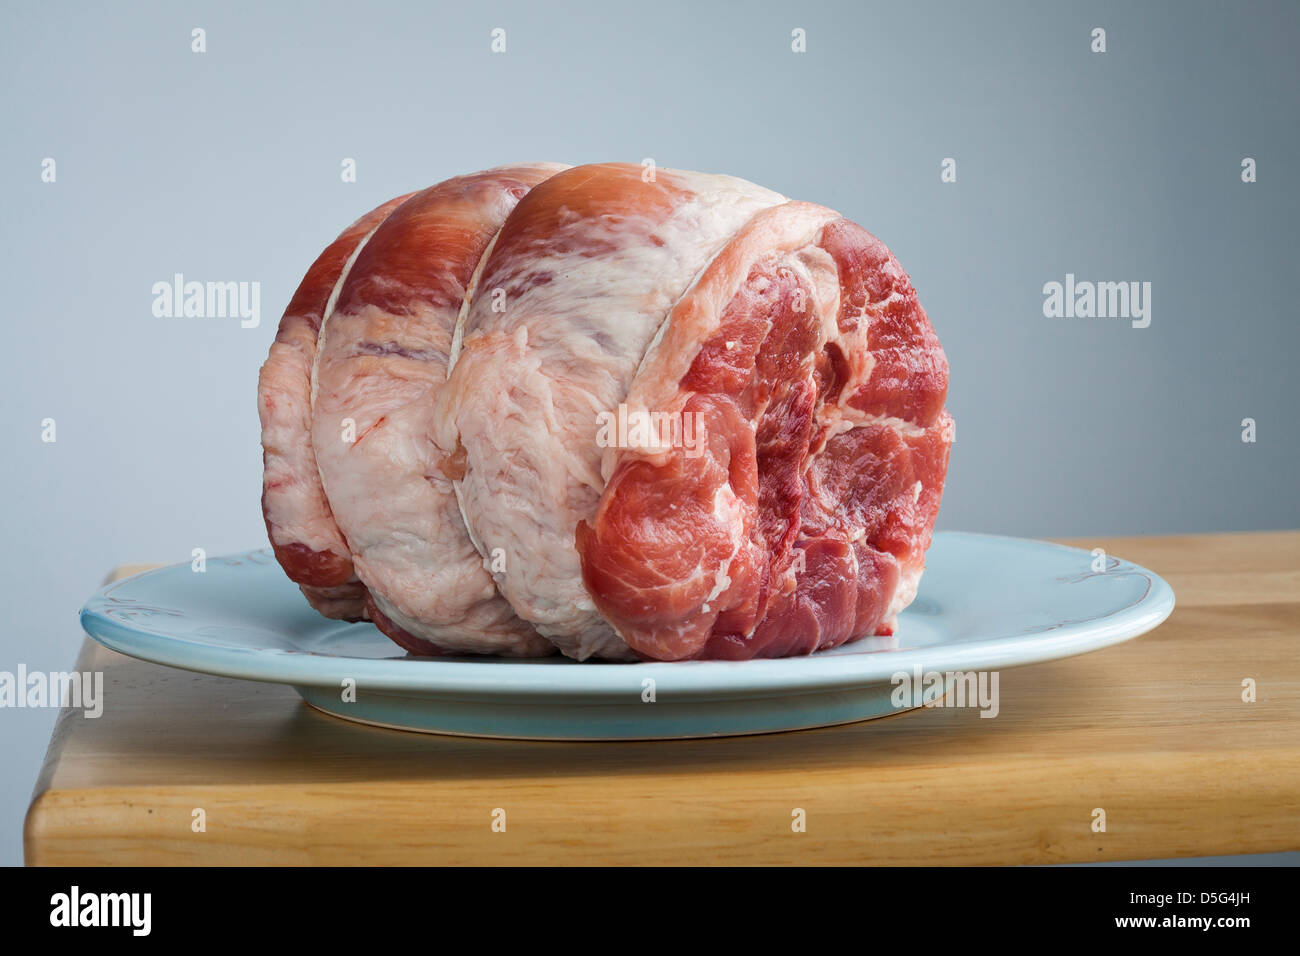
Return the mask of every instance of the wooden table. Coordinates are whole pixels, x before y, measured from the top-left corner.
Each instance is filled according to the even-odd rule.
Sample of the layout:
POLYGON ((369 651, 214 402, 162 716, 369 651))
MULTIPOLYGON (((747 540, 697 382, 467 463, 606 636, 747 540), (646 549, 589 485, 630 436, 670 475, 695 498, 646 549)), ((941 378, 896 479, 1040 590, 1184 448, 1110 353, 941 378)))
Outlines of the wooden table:
POLYGON ((135 661, 86 641, 77 667, 104 671, 107 709, 96 721, 65 711, 59 719, 26 821, 25 852, 28 864, 191 864, 742 863, 1025 864, 1249 853, 1300 849, 1300 531, 1205 536, 1077 540, 1150 567, 1171 582, 1179 603, 1167 623, 1138 640, 1076 658, 1002 672, 1001 714, 989 721, 972 708, 925 709, 849 726, 755 737, 670 742, 540 743, 441 737, 359 726, 312 711, 291 688, 200 675, 135 661), (1256 681, 1256 702, 1242 702, 1244 678, 1256 681), (791 830, 795 807, 806 813, 806 833, 791 830), (1094 808, 1106 810, 1106 832, 1093 832, 1094 808), (506 810, 506 832, 493 832, 493 810, 506 810), (205 832, 192 829, 196 807, 205 811, 205 832))

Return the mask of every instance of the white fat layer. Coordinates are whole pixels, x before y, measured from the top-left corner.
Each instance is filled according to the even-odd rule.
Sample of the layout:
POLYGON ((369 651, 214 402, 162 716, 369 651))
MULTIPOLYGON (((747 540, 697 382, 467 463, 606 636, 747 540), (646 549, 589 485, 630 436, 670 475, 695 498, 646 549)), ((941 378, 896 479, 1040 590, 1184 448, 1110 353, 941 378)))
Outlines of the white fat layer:
POLYGON ((816 347, 817 352, 827 343, 839 338, 838 319, 840 308, 840 288, 838 267, 830 253, 816 244, 803 247, 785 262, 802 276, 813 293, 814 301, 808 307, 815 307, 820 320, 818 341, 816 347))
MULTIPOLYGON (((507 311, 493 313, 491 298, 477 294, 466 309, 453 379, 463 379, 455 425, 466 452, 466 474, 456 487, 473 540, 503 548, 506 569, 497 583, 522 617, 533 622, 569 656, 626 654, 628 649, 590 606, 573 540, 575 524, 592 517, 604 487, 596 436, 599 414, 624 402, 634 373, 672 306, 712 259, 759 210, 785 201, 780 195, 731 177, 664 171, 660 173, 695 193, 677 203, 665 222, 630 215, 620 220, 561 218, 547 247, 484 266, 478 282, 506 289, 507 311), (513 338, 526 327, 527 339, 513 338)), ((450 429, 439 433, 440 447, 451 437, 450 429)))
POLYGON ((714 492, 713 513, 718 522, 728 528, 733 544, 732 552, 719 566, 715 573, 715 584, 706 598, 705 612, 709 611, 707 606, 727 590, 732 583, 729 574, 730 566, 744 541, 744 528, 742 504, 730 486, 725 482, 714 492))
POLYGON ((466 318, 477 291, 485 265, 496 246, 501 233, 500 227, 486 247, 477 264, 464 294, 454 327, 448 363, 448 377, 455 365, 461 349, 466 318))
POLYGON ((907 420, 897 417, 864 413, 847 405, 824 406, 823 412, 819 419, 820 423, 829 428, 829 438, 839 435, 860 427, 872 425, 888 427, 905 437, 920 437, 926 434, 926 429, 907 420))
POLYGON ((318 379, 320 359, 325 345, 327 324, 333 313, 343 286, 357 258, 375 232, 388 220, 386 216, 384 221, 375 226, 358 244, 349 257, 333 287, 322 312, 311 376, 310 405, 314 410, 318 392, 318 379))
POLYGON ((886 623, 894 622, 898 614, 912 603, 917 594, 921 577, 924 570, 924 564, 923 559, 915 568, 904 567, 900 569, 900 577, 898 585, 882 619, 886 623))

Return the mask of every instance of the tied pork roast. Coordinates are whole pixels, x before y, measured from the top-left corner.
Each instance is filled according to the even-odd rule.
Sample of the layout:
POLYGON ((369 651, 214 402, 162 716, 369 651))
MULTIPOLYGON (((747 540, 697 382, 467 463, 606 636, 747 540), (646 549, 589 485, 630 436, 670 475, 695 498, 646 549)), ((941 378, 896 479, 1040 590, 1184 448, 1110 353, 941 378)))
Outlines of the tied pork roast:
POLYGON ((915 597, 940 500, 955 426, 946 408, 947 359, 904 271, 880 240, 828 208, 787 198, 737 178, 623 165, 523 164, 460 177, 385 204, 350 226, 312 265, 286 311, 258 384, 265 464, 263 509, 275 556, 314 607, 329 617, 369 621, 413 654, 482 654, 635 660, 740 659, 802 655, 894 629, 897 616, 915 597))

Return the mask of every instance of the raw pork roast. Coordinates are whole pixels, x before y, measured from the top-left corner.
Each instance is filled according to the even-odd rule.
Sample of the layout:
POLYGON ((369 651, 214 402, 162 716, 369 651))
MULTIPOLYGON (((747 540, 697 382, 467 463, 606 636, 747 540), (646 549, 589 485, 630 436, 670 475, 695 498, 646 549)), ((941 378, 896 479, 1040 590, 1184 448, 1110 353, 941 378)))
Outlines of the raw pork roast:
POLYGON ((286 312, 258 385, 265 460, 263 508, 275 555, 315 608, 330 617, 368 619, 410 652, 537 656, 557 650, 575 659, 742 659, 803 654, 891 630, 917 591, 946 473, 954 423, 945 408, 947 359, 905 273, 881 241, 829 209, 796 201, 732 177, 610 164, 579 166, 527 164, 461 177, 385 204, 350 227, 313 264, 286 312))

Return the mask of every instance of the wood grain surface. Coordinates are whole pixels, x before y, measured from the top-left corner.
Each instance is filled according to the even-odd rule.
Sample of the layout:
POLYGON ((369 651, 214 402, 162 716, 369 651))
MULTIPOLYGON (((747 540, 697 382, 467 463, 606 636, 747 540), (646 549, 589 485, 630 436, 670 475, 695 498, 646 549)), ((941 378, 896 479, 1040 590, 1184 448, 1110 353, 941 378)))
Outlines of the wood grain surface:
POLYGON ((983 720, 974 708, 924 709, 848 726, 761 736, 688 741, 597 743, 518 742, 425 735, 356 725, 313 711, 288 687, 211 677, 135 661, 86 641, 77 668, 104 671, 106 707, 98 720, 65 710, 58 720, 25 824, 25 860, 34 865, 263 864, 1029 864, 1300 850, 1300 531, 1224 535, 1074 540, 1152 568, 1170 581, 1178 601, 1171 619, 1145 637, 1084 656, 1000 672, 1000 716, 983 720), (1256 702, 1242 702, 1243 679, 1256 681, 1256 702), (806 833, 791 829, 796 808, 806 815, 806 833), (1092 830, 1096 808, 1105 810, 1106 832, 1092 830), (207 829, 195 833, 191 821, 201 807, 207 829), (505 811, 505 832, 492 829, 496 810, 505 811))

